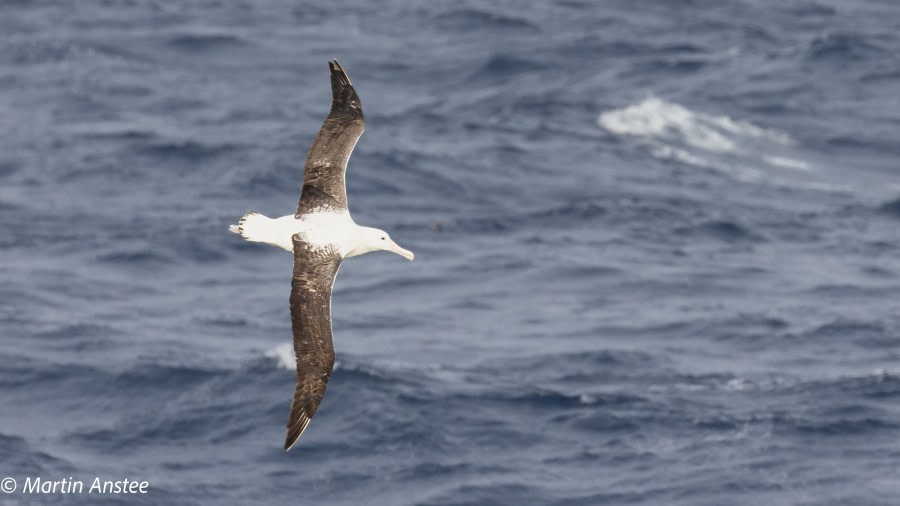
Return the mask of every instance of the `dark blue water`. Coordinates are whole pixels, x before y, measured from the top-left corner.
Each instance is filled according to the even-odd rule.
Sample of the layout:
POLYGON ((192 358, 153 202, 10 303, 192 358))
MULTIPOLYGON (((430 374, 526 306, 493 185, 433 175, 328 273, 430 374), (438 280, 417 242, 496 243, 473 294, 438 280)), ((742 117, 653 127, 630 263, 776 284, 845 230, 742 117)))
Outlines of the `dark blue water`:
POLYGON ((900 490, 900 6, 889 0, 762 2, 753 0, 492 2, 336 1, 315 7, 299 2, 19 1, 0 2, 0 471, 21 485, 0 504, 220 504, 897 505, 900 490), (345 261, 334 290, 334 328, 338 362, 323 404, 294 451, 281 450, 293 387, 288 306, 292 260, 283 250, 244 242, 226 229, 245 212, 293 213, 307 149, 329 108, 328 59, 345 65, 363 101, 368 127, 350 163, 348 192, 356 221, 386 229, 417 257, 411 264, 391 254, 374 254, 345 261), (26 477, 149 481, 148 495, 22 495, 26 477))

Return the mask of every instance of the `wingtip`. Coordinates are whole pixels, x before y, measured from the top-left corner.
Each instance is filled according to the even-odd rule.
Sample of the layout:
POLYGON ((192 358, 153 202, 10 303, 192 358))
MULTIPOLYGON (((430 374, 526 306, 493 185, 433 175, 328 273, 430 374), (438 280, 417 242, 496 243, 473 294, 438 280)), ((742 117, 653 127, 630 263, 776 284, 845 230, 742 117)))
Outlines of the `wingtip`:
POLYGON ((341 86, 352 86, 352 82, 350 81, 349 77, 346 72, 337 59, 332 59, 329 63, 330 71, 333 77, 337 79, 341 86))
POLYGON ((284 445, 284 451, 286 452, 290 450, 297 442, 303 434, 308 426, 310 421, 309 417, 303 417, 306 419, 301 422, 297 430, 292 431, 289 426, 284 445))
POLYGON ((299 435, 293 435, 289 433, 286 437, 284 445, 284 451, 287 452, 291 450, 291 449, 296 443, 299 439, 299 435))

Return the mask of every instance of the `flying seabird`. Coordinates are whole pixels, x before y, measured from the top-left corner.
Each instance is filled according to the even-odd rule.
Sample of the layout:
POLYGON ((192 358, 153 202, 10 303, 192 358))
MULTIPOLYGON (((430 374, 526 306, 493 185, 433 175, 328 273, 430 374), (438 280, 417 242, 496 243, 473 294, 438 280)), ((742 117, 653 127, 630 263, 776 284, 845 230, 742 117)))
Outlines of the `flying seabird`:
POLYGON ((360 100, 346 73, 337 60, 329 61, 333 99, 330 113, 314 140, 305 163, 303 184, 298 208, 295 214, 272 219, 255 212, 248 213, 229 229, 249 241, 267 243, 294 253, 294 260, 290 306, 297 371, 297 381, 288 421, 284 449, 289 450, 304 432, 323 397, 335 360, 331 322, 331 297, 333 284, 341 262, 345 258, 384 249, 413 261, 414 254, 398 245, 382 230, 357 225, 349 214, 344 177, 348 160, 365 127, 360 100))

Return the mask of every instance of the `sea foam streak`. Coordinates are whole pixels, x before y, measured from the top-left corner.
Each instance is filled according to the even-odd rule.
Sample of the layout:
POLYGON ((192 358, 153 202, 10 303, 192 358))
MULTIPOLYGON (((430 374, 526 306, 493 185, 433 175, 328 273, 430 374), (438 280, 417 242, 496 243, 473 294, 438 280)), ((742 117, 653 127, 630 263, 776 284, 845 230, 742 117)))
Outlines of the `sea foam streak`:
POLYGON ((756 179, 762 175, 759 169, 767 166, 800 170, 810 170, 806 162, 787 156, 783 153, 796 144, 789 135, 725 116, 707 114, 690 110, 684 106, 651 96, 637 104, 605 112, 598 117, 598 125, 616 135, 637 138, 648 145, 650 153, 656 158, 676 160, 686 164, 721 170, 746 179, 756 179), (769 153, 774 151, 779 154, 763 156, 756 154, 761 151, 769 153))

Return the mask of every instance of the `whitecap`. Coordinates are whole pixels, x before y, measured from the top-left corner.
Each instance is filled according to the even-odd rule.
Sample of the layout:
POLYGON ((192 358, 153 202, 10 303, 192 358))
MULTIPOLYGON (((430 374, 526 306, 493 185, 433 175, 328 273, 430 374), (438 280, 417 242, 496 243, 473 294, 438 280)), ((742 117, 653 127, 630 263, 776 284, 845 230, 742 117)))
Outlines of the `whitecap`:
POLYGON ((293 371, 296 370, 296 361, 293 348, 292 343, 283 343, 265 352, 266 357, 275 359, 278 368, 280 368, 293 371))
POLYGON ((724 388, 727 391, 743 391, 748 389, 751 385, 750 381, 746 379, 742 378, 732 378, 725 383, 724 388))
POLYGON ((787 156, 796 142, 788 134, 772 129, 768 129, 723 115, 715 115, 691 110, 681 105, 650 96, 639 103, 602 113, 597 120, 599 127, 619 136, 634 138, 647 147, 650 154, 657 159, 673 160, 688 165, 715 169, 745 180, 758 180, 765 176, 765 168, 784 168, 802 171, 812 170, 808 163, 793 156, 787 156))
POLYGON ((767 155, 762 158, 771 165, 804 171, 809 171, 810 167, 808 163, 804 161, 786 157, 776 156, 771 156, 767 155))
POLYGON ((748 122, 735 120, 727 116, 713 115, 692 111, 679 104, 673 103, 652 96, 644 99, 641 103, 603 113, 598 119, 600 126, 613 133, 641 137, 683 141, 688 145, 711 152, 732 152, 739 149, 739 138, 744 137, 768 140, 786 146, 795 144, 792 138, 785 133, 759 127, 748 122))
MULTIPOLYGON (((292 342, 287 342, 278 345, 275 347, 265 352, 265 356, 274 360, 276 364, 277 368, 292 371, 296 371, 296 360, 292 342)), ((335 361, 333 368, 333 370, 338 370, 341 366, 341 361, 335 361)))
POLYGON ((592 405, 596 403, 598 399, 594 396, 587 394, 581 394, 578 399, 580 404, 585 405, 592 405))

